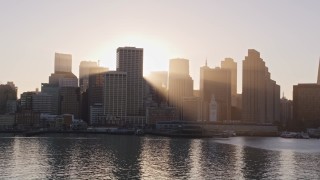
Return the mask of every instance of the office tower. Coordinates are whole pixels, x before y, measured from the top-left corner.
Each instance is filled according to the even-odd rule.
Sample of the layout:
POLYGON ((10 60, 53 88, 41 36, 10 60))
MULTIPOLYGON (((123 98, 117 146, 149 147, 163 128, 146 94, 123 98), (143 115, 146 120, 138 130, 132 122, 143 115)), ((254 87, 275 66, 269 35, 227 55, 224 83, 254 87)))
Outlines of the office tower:
POLYGON ((7 102, 6 109, 6 113, 11 114, 16 112, 17 111, 17 107, 18 103, 17 105, 17 100, 8 100, 7 102))
POLYGON ((243 62, 243 79, 242 102, 242 118, 243 122, 258 123, 262 124, 265 123, 272 123, 279 120, 280 116, 280 86, 276 84, 276 82, 270 79, 270 74, 267 67, 265 66, 265 62, 260 57, 260 53, 253 49, 249 49, 248 54, 243 62))
POLYGON ((292 123, 293 108, 293 104, 292 100, 289 100, 283 96, 280 101, 280 120, 281 126, 285 129, 287 129, 289 124, 292 123))
POLYGON ((80 110, 80 88, 76 87, 60 87, 59 94, 59 114, 69 114, 74 115, 75 118, 79 118, 80 113, 79 108, 80 110))
POLYGON ((66 73, 71 72, 72 72, 72 55, 69 54, 55 53, 55 64, 54 68, 55 66, 54 72, 57 73, 68 72, 66 73))
POLYGON ((127 116, 145 116, 144 104, 143 103, 144 93, 144 89, 143 66, 143 48, 127 47, 119 47, 117 50, 117 71, 123 72, 127 72, 127 116))
POLYGON ((319 84, 320 86, 320 59, 319 61, 318 74, 317 84, 319 84))
POLYGON ((60 87, 78 87, 78 79, 72 72, 72 56, 68 54, 55 53, 55 71, 49 77, 49 83, 50 85, 54 85, 60 87))
POLYGON ((49 77, 49 83, 50 85, 54 85, 60 87, 78 87, 78 78, 71 72, 59 72, 55 73, 52 73, 49 77))
POLYGON ((179 75, 180 76, 189 76, 189 60, 180 58, 176 58, 178 59, 174 59, 170 60, 169 71, 169 79, 171 74, 172 77, 173 76, 179 75))
POLYGON ((80 92, 82 93, 86 91, 88 89, 89 85, 89 79, 90 69, 98 66, 97 62, 87 61, 83 61, 80 63, 79 70, 79 82, 80 92))
POLYGON ((50 114, 51 114, 52 106, 52 95, 51 95, 44 93, 37 93, 32 95, 32 110, 35 112, 50 114))
POLYGON ((210 121, 210 109, 211 107, 210 105, 213 95, 217 104, 217 120, 220 121, 231 120, 231 74, 230 70, 226 69, 222 69, 218 67, 214 68, 211 68, 206 65, 200 68, 200 96, 202 103, 202 117, 203 121, 210 121))
POLYGON ((170 106, 175 107, 176 107, 178 116, 178 119, 183 120, 183 98, 188 97, 192 97, 193 95, 193 81, 189 74, 189 60, 185 59, 171 59, 170 62, 169 66, 168 83, 168 102, 170 106))
POLYGON ((32 110, 33 102, 33 95, 37 94, 35 93, 37 92, 25 92, 21 94, 21 98, 20 99, 21 103, 20 106, 21 110, 32 110))
POLYGON ((303 130, 300 128, 318 128, 320 125, 320 85, 316 84, 299 84, 293 86, 293 118, 294 122, 291 124, 291 128, 295 130, 303 130))
POLYGON ((221 61, 221 69, 225 69, 230 70, 231 74, 231 94, 232 96, 236 96, 237 94, 237 63, 231 58, 225 58, 225 60, 223 61, 221 61))
POLYGON ((105 80, 103 93, 104 97, 103 99, 104 101, 104 114, 106 117, 108 122, 109 121, 115 121, 119 123, 122 119, 123 121, 127 114, 127 82, 127 73, 125 72, 114 71, 110 71, 106 73, 105 74, 105 80))
POLYGON ((230 71, 231 75, 231 104, 234 108, 236 106, 237 90, 237 63, 231 58, 225 58, 225 60, 223 61, 221 61, 221 69, 225 69, 230 71))
POLYGON ((8 84, 0 84, 0 114, 4 114, 10 111, 11 110, 7 109, 7 105, 9 101, 16 101, 17 99, 17 87, 11 82, 6 83, 8 84))
POLYGON ((42 83, 41 86, 41 92, 46 94, 50 96, 51 96, 51 106, 50 104, 51 109, 49 114, 55 115, 59 115, 59 86, 57 86, 50 84, 46 83, 42 83))
POLYGON ((95 68, 91 68, 89 72, 89 86, 87 91, 88 93, 88 100, 89 106, 93 105, 97 103, 102 104, 103 102, 103 91, 105 79, 105 74, 108 70, 108 68, 102 67, 93 67, 95 68))

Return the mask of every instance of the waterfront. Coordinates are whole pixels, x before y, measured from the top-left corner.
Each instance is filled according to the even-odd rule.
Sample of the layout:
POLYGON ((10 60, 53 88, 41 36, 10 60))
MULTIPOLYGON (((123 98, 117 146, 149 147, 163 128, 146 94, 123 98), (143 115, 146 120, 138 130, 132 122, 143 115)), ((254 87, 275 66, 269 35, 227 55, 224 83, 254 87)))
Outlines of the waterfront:
POLYGON ((266 138, 252 137, 237 137, 226 139, 192 139, 168 138, 152 136, 139 137, 135 136, 95 135, 85 134, 81 135, 71 134, 48 134, 37 137, 13 137, 8 134, 0 134, 0 179, 121 179, 246 179, 320 179, 320 140, 316 139, 303 140, 299 139, 266 138))

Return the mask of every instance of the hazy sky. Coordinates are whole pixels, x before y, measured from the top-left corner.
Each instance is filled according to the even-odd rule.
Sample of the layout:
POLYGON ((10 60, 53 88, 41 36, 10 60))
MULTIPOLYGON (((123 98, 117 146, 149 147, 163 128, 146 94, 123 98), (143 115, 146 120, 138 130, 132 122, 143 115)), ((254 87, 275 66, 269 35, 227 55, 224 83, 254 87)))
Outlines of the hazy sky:
POLYGON ((220 66, 220 61, 227 57, 234 58, 238 65, 238 92, 242 92, 242 61, 247 54, 247 49, 255 49, 259 51, 271 73, 271 78, 276 80, 287 97, 292 98, 292 85, 299 83, 312 83, 316 81, 320 52, 320 1, 282 0, 248 0, 234 1, 220 0, 163 0, 159 1, 145 0, 100 0, 43 0, 0 0, 0 82, 14 81, 19 89, 19 94, 25 91, 31 91, 40 86, 42 82, 48 82, 48 76, 54 71, 54 52, 71 53, 73 57, 73 73, 78 75, 80 61, 87 60, 95 61, 100 60, 100 64, 115 70, 116 48, 120 46, 134 46, 144 48, 144 74, 147 75, 150 71, 167 70, 169 59, 177 57, 190 59, 190 71, 195 83, 195 88, 199 88, 199 69, 204 63, 207 57, 209 66, 220 66))

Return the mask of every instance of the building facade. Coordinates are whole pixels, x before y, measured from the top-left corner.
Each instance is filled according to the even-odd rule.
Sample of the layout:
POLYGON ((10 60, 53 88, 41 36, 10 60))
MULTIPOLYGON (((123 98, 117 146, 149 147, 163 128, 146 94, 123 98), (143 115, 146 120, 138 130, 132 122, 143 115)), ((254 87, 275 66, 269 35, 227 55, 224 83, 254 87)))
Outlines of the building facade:
POLYGON ((105 80, 105 74, 108 70, 108 68, 102 67, 95 67, 90 69, 89 78, 89 87, 87 91, 88 93, 88 98, 89 108, 91 105, 98 104, 96 103, 101 104, 103 103, 103 91, 105 80))
POLYGON ((7 109, 7 105, 9 101, 16 101, 17 99, 17 89, 13 83, 11 82, 6 83, 8 84, 0 84, 0 114, 5 114, 9 112, 11 110, 7 109))
POLYGON ((104 107, 104 115, 106 116, 107 120, 124 120, 127 115, 127 83, 127 73, 125 72, 114 71, 110 71, 105 74, 105 80, 103 93, 104 107))
POLYGON ((80 88, 76 87, 60 87, 59 92, 59 114, 69 114, 74 115, 75 118, 79 118, 80 114, 80 88))
POLYGON ((58 115, 59 113, 59 86, 52 85, 47 83, 42 83, 41 86, 41 92, 46 94, 50 96, 51 96, 51 103, 50 108, 51 106, 50 114, 54 115, 58 115))
POLYGON ((260 53, 253 49, 249 49, 248 54, 243 62, 243 79, 242 102, 242 121, 248 123, 269 124, 280 120, 280 86, 276 84, 277 83, 270 78, 270 74, 266 66, 264 61, 260 57, 260 53))
POLYGON ((176 108, 179 120, 183 120, 183 99, 186 97, 193 97, 193 81, 190 75, 189 74, 189 60, 185 59, 171 59, 169 64, 168 85, 168 102, 169 106, 174 107, 176 108))
POLYGON ((105 116, 104 115, 104 109, 103 104, 97 104, 99 103, 92 105, 90 107, 90 125, 97 126, 102 125, 102 123, 100 121, 101 117, 105 116))
POLYGON ((82 61, 80 62, 79 71, 79 82, 80 92, 82 93, 86 91, 88 89, 89 85, 89 81, 90 69, 98 66, 97 62, 89 61, 82 61))
POLYGON ((221 69, 225 69, 230 71, 231 79, 231 104, 234 108, 236 106, 237 90, 237 63, 231 58, 225 58, 225 60, 221 62, 221 69))
POLYGON ((320 127, 320 85, 316 84, 299 84, 293 86, 293 121, 290 126, 291 126, 291 129, 298 130, 300 130, 304 128, 316 128, 320 127))
POLYGON ((226 69, 222 69, 218 67, 216 68, 209 68, 206 64, 206 66, 200 68, 200 96, 202 103, 202 117, 203 121, 209 121, 210 107, 210 103, 213 95, 217 104, 217 121, 227 121, 231 119, 231 74, 230 70, 226 69))
POLYGON ((32 110, 35 112, 50 114, 51 114, 52 106, 52 98, 53 96, 49 94, 43 93, 37 93, 39 94, 34 94, 32 97, 32 110))
POLYGON ((293 104, 292 100, 288 100, 287 98, 283 97, 280 101, 280 121, 282 128, 287 130, 290 127, 288 126, 291 122, 292 124, 293 108, 293 104))
POLYGON ((55 73, 64 72, 71 72, 72 70, 72 55, 69 54, 55 53, 55 59, 54 63, 55 61, 54 71, 55 73))
POLYGON ((143 48, 127 47, 119 47, 117 50, 117 71, 122 72, 127 72, 127 116, 145 116, 144 99, 144 90, 145 84, 143 76, 143 48))

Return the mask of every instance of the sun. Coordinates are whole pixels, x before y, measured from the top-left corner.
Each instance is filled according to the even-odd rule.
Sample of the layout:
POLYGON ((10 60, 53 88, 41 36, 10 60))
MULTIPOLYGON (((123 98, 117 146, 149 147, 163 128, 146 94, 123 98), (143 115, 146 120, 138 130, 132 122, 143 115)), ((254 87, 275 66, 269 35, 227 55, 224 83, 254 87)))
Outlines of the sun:
POLYGON ((131 35, 126 35, 119 37, 115 37, 110 41, 108 41, 101 45, 94 54, 94 57, 96 57, 100 60, 102 60, 102 65, 106 65, 111 70, 115 70, 116 64, 116 49, 119 47, 135 47, 144 49, 144 69, 143 73, 145 77, 147 75, 153 71, 164 71, 168 70, 169 59, 172 59, 174 53, 170 51, 170 44, 167 42, 157 37, 153 36, 141 35, 133 34, 131 35))

